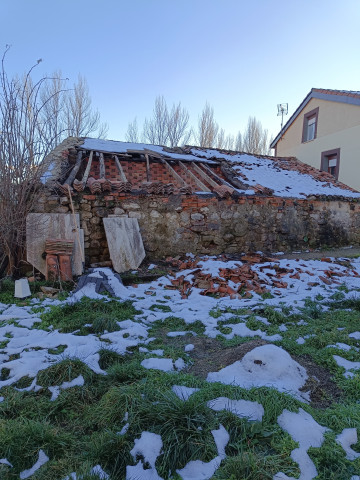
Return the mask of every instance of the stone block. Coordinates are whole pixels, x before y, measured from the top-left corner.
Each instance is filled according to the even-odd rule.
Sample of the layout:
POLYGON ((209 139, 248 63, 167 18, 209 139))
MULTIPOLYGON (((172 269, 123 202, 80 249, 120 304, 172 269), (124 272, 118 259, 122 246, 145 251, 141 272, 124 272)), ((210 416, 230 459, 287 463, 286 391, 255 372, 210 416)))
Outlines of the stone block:
POLYGON ((140 205, 136 203, 135 203, 131 202, 133 203, 123 204, 123 208, 127 210, 135 210, 140 209, 140 205))
POLYGON ((145 257, 145 252, 137 219, 133 218, 113 217, 103 219, 106 236, 108 242, 108 246, 114 270, 119 273, 132 269, 137 269, 145 257))

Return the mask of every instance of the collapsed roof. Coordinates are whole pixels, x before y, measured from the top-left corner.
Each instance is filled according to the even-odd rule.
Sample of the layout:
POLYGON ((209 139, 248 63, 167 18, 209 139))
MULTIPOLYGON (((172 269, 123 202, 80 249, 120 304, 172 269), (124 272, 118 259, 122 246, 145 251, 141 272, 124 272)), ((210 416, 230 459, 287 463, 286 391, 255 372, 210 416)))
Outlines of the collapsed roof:
POLYGON ((310 196, 322 196, 359 198, 360 194, 340 182, 327 172, 322 172, 291 157, 277 157, 254 155, 238 152, 188 146, 172 148, 154 145, 87 138, 74 138, 70 137, 57 147, 48 157, 49 168, 42 179, 50 187, 64 192, 73 191, 89 191, 93 194, 118 191, 146 194, 177 194, 206 193, 216 194, 222 197, 236 195, 252 195, 257 194, 295 198, 306 198, 310 196))

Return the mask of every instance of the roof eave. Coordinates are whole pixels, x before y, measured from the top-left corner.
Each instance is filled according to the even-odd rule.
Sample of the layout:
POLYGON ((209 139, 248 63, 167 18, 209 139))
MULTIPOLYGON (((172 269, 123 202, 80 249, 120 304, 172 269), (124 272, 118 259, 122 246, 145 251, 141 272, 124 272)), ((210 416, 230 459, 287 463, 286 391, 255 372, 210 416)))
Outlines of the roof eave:
POLYGON ((278 134, 273 141, 270 146, 270 148, 275 148, 277 143, 281 138, 286 131, 297 117, 303 109, 312 98, 317 98, 317 99, 343 103, 360 106, 360 98, 355 96, 341 95, 329 93, 324 93, 320 91, 316 88, 312 88, 312 89, 294 113, 290 118, 283 128, 278 134))
POLYGON ((272 143, 270 144, 270 148, 275 148, 277 143, 281 138, 282 136, 290 126, 300 113, 307 104, 313 97, 312 95, 313 93, 313 88, 304 99, 300 105, 295 111, 274 139, 272 143))

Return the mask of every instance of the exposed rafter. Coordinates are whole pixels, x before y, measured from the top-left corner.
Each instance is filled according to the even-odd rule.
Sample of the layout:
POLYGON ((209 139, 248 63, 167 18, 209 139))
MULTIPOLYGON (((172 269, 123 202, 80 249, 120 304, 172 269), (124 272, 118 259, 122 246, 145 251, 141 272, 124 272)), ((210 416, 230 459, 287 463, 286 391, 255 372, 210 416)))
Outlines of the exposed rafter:
POLYGON ((214 188, 218 186, 218 185, 213 179, 209 177, 209 175, 201 169, 198 165, 194 164, 193 167, 196 172, 210 185, 214 188))
POLYGON ((180 161, 178 162, 180 166, 187 175, 189 175, 200 189, 202 191, 210 192, 210 191, 194 174, 180 161))
POLYGON ((123 169, 117 155, 114 155, 114 157, 115 163, 119 171, 121 179, 123 182, 127 182, 128 181, 123 169))
POLYGON ((71 171, 69 175, 65 181, 64 184, 65 186, 66 184, 71 186, 81 165, 82 158, 83 154, 83 152, 84 151, 80 150, 77 155, 77 159, 75 165, 71 171))

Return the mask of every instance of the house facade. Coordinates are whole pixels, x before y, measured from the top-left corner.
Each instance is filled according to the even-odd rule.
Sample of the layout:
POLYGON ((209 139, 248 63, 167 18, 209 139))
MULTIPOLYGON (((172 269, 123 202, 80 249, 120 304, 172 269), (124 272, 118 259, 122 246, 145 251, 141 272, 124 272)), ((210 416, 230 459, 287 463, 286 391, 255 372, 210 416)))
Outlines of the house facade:
POLYGON ((288 121, 271 144, 271 148, 275 148, 275 156, 295 157, 300 161, 333 175, 335 179, 360 191, 360 92, 351 91, 329 90, 313 88, 288 121))

